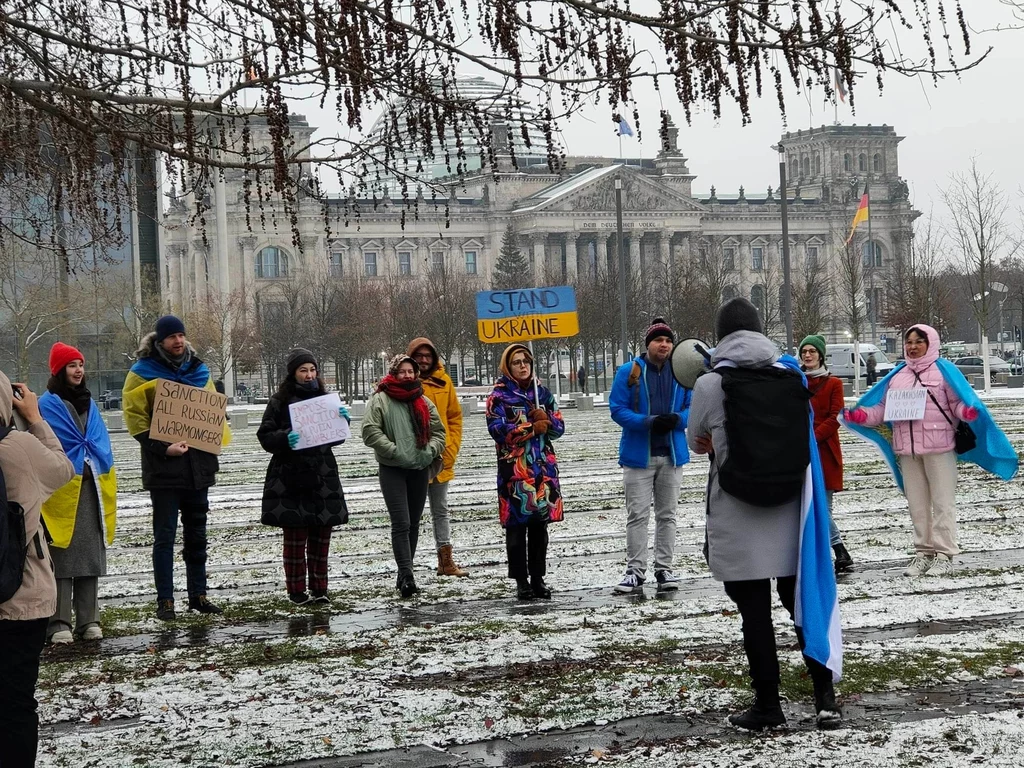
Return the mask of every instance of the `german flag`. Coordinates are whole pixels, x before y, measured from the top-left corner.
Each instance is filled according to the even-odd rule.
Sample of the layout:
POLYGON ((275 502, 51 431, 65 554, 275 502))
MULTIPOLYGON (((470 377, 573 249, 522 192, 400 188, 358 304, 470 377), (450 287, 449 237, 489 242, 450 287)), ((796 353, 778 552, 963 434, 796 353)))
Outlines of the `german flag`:
POLYGON ((854 236, 857 226, 863 222, 867 221, 869 217, 869 196, 868 185, 865 184, 864 192, 861 198, 856 212, 852 222, 850 233, 845 243, 847 246, 851 242, 854 236))

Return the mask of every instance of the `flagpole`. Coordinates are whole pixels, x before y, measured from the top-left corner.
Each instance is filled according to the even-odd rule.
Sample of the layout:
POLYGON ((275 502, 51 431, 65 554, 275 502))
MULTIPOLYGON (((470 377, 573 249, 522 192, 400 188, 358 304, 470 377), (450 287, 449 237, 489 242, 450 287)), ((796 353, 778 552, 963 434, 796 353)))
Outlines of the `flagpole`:
POLYGON ((871 324, 872 344, 876 343, 876 327, 877 307, 875 306, 874 283, 874 275, 876 263, 875 258, 875 247, 872 240, 871 225, 871 213, 870 192, 869 183, 866 182, 865 191, 865 195, 868 201, 867 213, 868 241, 868 247, 870 255, 870 276, 869 285, 871 304, 871 324))

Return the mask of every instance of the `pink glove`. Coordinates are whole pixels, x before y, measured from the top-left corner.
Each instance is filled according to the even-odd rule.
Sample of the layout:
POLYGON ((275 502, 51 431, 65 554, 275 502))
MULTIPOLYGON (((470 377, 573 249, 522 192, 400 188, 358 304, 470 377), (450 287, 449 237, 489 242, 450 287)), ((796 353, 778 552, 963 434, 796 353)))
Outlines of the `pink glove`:
POLYGON ((867 420, 868 416, 865 410, 861 408, 854 408, 852 409, 845 409, 845 415, 844 417, 847 421, 858 424, 864 424, 867 420))
POLYGON ((979 412, 977 408, 973 406, 967 406, 962 409, 963 420, 968 422, 972 422, 976 420, 979 416, 979 412))

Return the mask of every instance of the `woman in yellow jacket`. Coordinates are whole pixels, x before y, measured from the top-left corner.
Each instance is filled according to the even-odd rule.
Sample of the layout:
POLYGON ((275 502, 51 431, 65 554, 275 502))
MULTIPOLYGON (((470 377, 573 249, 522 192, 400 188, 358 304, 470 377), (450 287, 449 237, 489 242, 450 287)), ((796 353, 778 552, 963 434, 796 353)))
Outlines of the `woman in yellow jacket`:
POLYGON ((58 342, 51 349, 49 361, 51 376, 39 403, 40 414, 52 429, 75 468, 75 477, 52 495, 42 508, 43 520, 52 539, 51 550, 57 582, 57 608, 50 622, 47 634, 52 644, 72 643, 76 635, 85 641, 102 639, 98 600, 98 578, 106 574, 106 546, 113 542, 116 523, 116 480, 109 435, 86 383, 84 355, 74 347, 58 342))

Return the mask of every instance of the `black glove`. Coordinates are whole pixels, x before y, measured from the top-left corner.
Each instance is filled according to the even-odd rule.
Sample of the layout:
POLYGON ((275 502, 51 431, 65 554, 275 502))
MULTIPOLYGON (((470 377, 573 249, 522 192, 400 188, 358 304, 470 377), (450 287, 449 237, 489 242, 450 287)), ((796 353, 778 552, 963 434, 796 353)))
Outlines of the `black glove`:
POLYGON ((672 431, 677 425, 679 421, 679 415, 676 413, 671 413, 667 414, 661 414, 654 417, 651 427, 652 432, 656 434, 663 434, 672 431))

